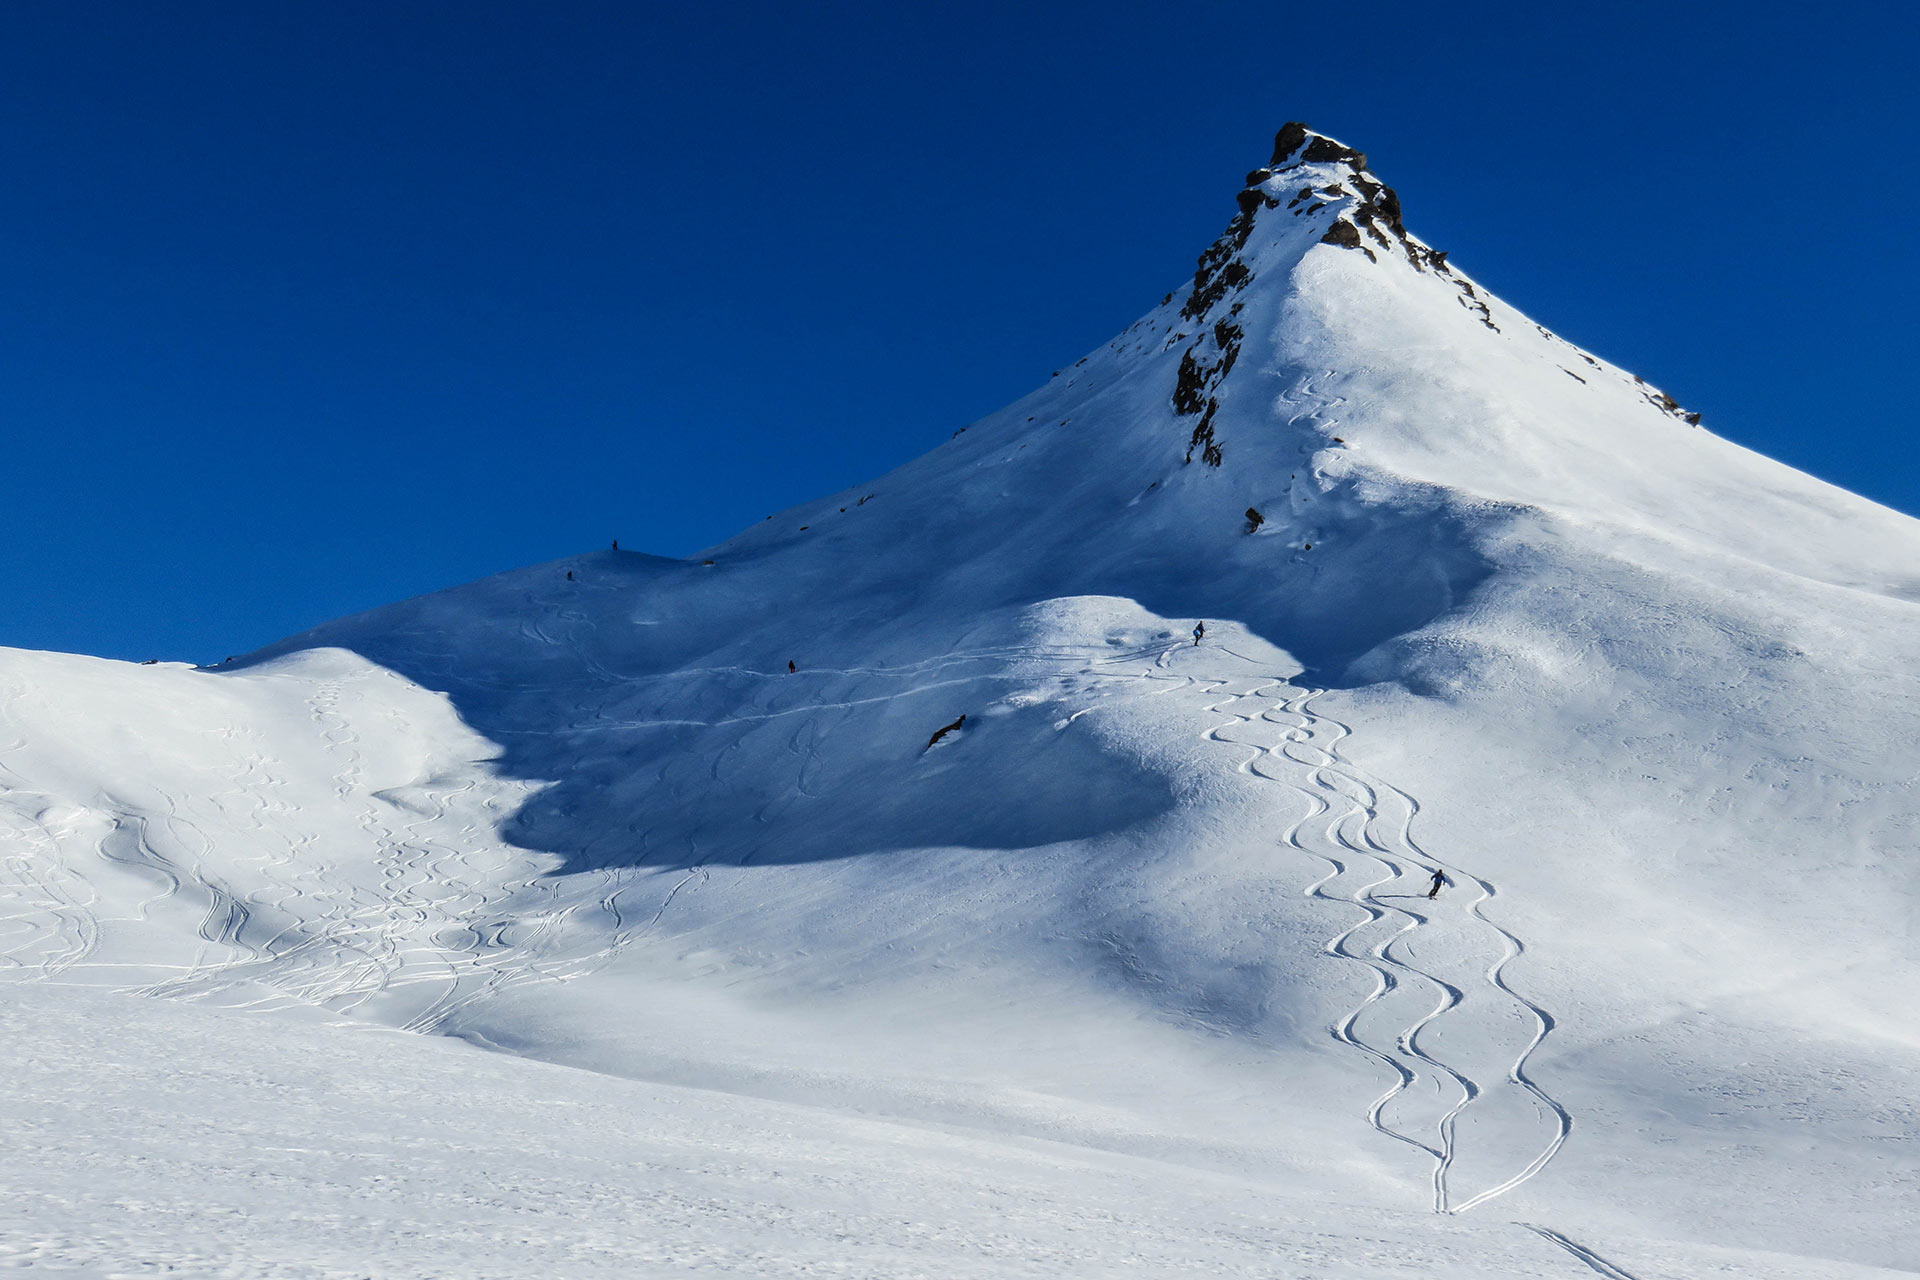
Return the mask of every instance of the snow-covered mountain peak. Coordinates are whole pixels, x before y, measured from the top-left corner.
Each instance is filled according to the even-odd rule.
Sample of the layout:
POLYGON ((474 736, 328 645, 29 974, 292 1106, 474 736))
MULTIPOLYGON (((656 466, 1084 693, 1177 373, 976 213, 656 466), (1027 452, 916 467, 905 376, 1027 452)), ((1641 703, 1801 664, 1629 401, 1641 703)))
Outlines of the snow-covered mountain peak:
MULTIPOLYGON (((1398 197, 1347 144, 1290 123, 1193 277, 1111 341, 910 463, 763 520, 685 560, 612 549, 522 569, 329 624, 217 669, 0 651, 0 982, 54 988, 0 1015, 29 1085, 0 1124, 87 1141, 18 1142, 17 1202, 53 1222, 0 1233, 0 1256, 200 1269, 239 1232, 364 1214, 376 1158, 382 1220, 418 1210, 437 1251, 524 1234, 537 1206, 577 1275, 632 1275, 771 1242, 756 1274, 1010 1274, 1021 1229, 1059 1242, 1026 1272, 1197 1274, 1206 1249, 1252 1249, 1246 1272, 1314 1256, 1358 1280, 1414 1275, 1881 1276, 1916 1265, 1915 1010, 1912 935, 1920 809, 1920 525, 1701 431, 1673 399, 1495 299, 1405 229, 1398 197), (249 1030, 262 1012, 400 1028, 421 1035, 324 1041, 249 1030), (308 1093, 359 1113, 318 1164, 323 1214, 285 1157, 320 1148, 308 1093), (126 1214, 180 1185, 258 1211, 126 1214), (179 1096, 194 1106, 156 1157, 146 1126, 179 1096), (182 1244, 100 1243, 100 1222, 182 1235, 182 1244), (508 1164, 479 1159, 458 1118, 482 1113, 508 1164), (378 1089, 287 1084, 310 1043, 322 1073, 378 1089), (1086 1221, 1113 1222, 1118 1261, 1089 1260, 1086 1221), (607 1163, 568 1148, 591 1114, 607 1163), (1233 1222, 1193 1215, 1237 1187, 1233 1222), (1111 1190, 1136 1163, 1152 1193, 1111 1190), (113 1011, 87 986, 143 996, 113 1011), (505 1051, 484 1060, 426 1036, 505 1051)), ((545 1267, 365 1266, 353 1257, 328 1274, 550 1275, 545 1267)))
MULTIPOLYGON (((1371 172, 1364 153, 1298 122, 1289 122, 1277 133, 1270 163, 1250 172, 1236 198, 1237 211, 1220 237, 1200 255, 1191 285, 1166 299, 1168 306, 1179 305, 1172 343, 1193 339, 1184 352, 1172 403, 1178 416, 1194 419, 1185 460, 1222 465, 1218 417, 1227 376, 1239 361, 1250 324, 1298 328, 1280 314, 1301 285, 1300 269, 1318 247, 1347 251, 1377 267, 1390 263, 1433 278, 1441 287, 1429 296, 1463 308, 1486 332, 1500 332, 1487 301, 1473 283, 1449 266, 1446 253, 1434 249, 1406 230, 1399 194, 1371 172)), ((1385 298, 1379 282, 1358 291, 1380 295, 1392 311, 1405 311, 1405 298, 1385 298)))
POLYGON ((1278 169, 1298 163, 1321 162, 1349 162, 1355 169, 1365 169, 1366 156, 1332 137, 1312 129, 1302 121, 1288 121, 1276 134, 1272 158, 1269 162, 1270 167, 1278 169))
POLYGON ((1256 275, 1253 259, 1298 258, 1315 242, 1358 250, 1376 263, 1382 253, 1397 256, 1421 272, 1430 269, 1450 274, 1445 253, 1433 250, 1406 231, 1398 194, 1369 170, 1366 154, 1297 122, 1289 122, 1278 132, 1269 165, 1251 171, 1237 197, 1239 211, 1222 236, 1201 256, 1193 285, 1182 304, 1182 315, 1189 319, 1210 318, 1223 301, 1234 311, 1234 295, 1256 275))

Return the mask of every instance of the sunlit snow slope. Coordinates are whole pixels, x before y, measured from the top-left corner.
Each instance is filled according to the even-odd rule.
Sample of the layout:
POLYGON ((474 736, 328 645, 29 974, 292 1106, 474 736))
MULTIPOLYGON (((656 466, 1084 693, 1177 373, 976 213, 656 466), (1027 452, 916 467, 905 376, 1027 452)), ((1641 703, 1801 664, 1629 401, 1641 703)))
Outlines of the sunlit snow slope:
MULTIPOLYGON (((343 1274, 640 1274, 702 1264, 753 1275, 1082 1274, 1849 1276, 1920 1270, 1920 965, 1915 959, 1920 524, 1724 442, 1662 392, 1554 337, 1404 230, 1398 200, 1345 145, 1289 124, 1193 279, 1116 340, 914 464, 769 520, 688 561, 609 551, 519 571, 331 624, 215 670, 0 650, 0 928, 18 1043, 41 1047, 1 1121, 44 1118, 94 1152, 143 1136, 255 1227, 181 1207, 164 1230, 114 1232, 115 1204, 158 1194, 113 1160, 0 1218, 0 1257, 99 1266, 226 1257, 335 1275, 272 1216, 330 1196, 416 1230, 334 1253, 343 1274), (462 1060, 497 1135, 485 1160, 552 1187, 617 1195, 625 1229, 560 1263, 525 1242, 579 1231, 516 1200, 443 1202, 431 1141, 385 1150, 373 1204, 345 1192, 366 1161, 311 1161, 293 1182, 255 1146, 206 1146, 201 1111, 360 1149, 371 1132, 438 1131, 462 1060), (241 1084, 332 1052, 394 1083, 324 1116, 241 1084), (564 1156, 521 1096, 622 1110, 621 1142, 564 1156), (97 1096, 174 1098, 163 1123, 123 1099, 106 1120, 48 1080, 97 1096), (184 1058, 157 1064, 133 1046, 172 1040, 184 1058), (959 1188, 1007 1188, 986 1208, 959 1188)), ((67 1162, 9 1169, 22 1196, 67 1162)))

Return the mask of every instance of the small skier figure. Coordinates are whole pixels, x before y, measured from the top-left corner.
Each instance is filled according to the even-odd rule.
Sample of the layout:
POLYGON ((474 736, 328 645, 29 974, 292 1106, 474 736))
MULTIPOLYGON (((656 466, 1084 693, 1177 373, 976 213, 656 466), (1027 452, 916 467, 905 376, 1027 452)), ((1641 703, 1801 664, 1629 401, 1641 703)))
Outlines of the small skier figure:
POLYGON ((1436 868, 1433 872, 1430 888, 1426 896, 1430 899, 1436 899, 1442 887, 1451 883, 1441 869, 1436 868))
POLYGON ((1205 634, 1205 626, 1204 621, 1197 622, 1193 630, 1194 646, 1199 646, 1205 634))
POLYGON ((619 549, 619 544, 617 538, 612 540, 611 550, 617 552, 619 549))
POLYGON ((566 580, 570 581, 574 581, 575 579, 573 571, 569 570, 566 575, 566 580))
POLYGON ((797 664, 792 660, 787 663, 790 675, 797 672, 797 664))

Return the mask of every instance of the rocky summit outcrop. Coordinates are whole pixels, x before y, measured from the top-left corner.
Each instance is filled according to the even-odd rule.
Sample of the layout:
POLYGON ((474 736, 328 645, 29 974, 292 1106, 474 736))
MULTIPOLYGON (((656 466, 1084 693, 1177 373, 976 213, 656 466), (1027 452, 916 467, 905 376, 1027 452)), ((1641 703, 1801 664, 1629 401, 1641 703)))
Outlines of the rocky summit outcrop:
MULTIPOLYGON (((1225 460, 1220 434, 1221 389, 1239 357, 1244 328, 1241 318, 1249 288, 1261 271, 1294 264, 1313 243, 1353 251, 1375 264, 1398 263, 1445 281, 1459 306, 1489 332, 1502 330, 1483 291, 1449 264, 1449 253, 1426 244, 1406 228, 1400 195, 1370 170, 1367 154, 1293 120, 1277 131, 1270 162, 1249 172, 1236 198, 1237 211, 1220 236, 1200 255, 1191 284, 1178 308, 1181 321, 1200 322, 1183 354, 1171 401, 1177 416, 1190 422, 1184 459, 1219 467, 1225 460)), ((1692 426, 1702 419, 1661 390, 1646 388, 1647 402, 1692 426)))

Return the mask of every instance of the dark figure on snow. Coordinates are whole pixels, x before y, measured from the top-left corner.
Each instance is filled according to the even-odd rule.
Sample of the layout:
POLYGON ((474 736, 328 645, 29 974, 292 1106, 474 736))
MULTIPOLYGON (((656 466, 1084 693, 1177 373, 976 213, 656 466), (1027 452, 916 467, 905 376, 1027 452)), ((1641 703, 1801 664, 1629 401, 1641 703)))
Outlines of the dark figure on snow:
POLYGON ((566 575, 566 579, 569 581, 574 581, 575 579, 573 571, 569 570, 566 575))
POLYGON ((928 750, 947 735, 961 728, 966 720, 966 715, 962 714, 957 720, 943 727, 933 734, 928 743, 928 750))
POLYGON ((1205 633, 1205 626, 1204 621, 1200 621, 1196 625, 1192 632, 1194 639, 1194 645, 1197 647, 1201 642, 1205 633))
POLYGON ((1426 896, 1430 899, 1436 899, 1443 886, 1451 883, 1442 871, 1436 868, 1433 872, 1429 891, 1426 896))
POLYGON ((617 538, 612 540, 611 550, 617 552, 619 549, 619 544, 617 538))
POLYGON ((791 659, 788 664, 788 669, 790 674, 797 672, 797 664, 791 659))

